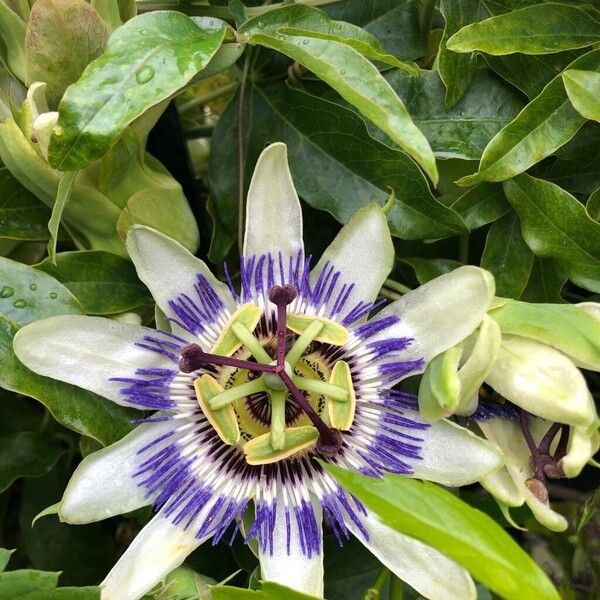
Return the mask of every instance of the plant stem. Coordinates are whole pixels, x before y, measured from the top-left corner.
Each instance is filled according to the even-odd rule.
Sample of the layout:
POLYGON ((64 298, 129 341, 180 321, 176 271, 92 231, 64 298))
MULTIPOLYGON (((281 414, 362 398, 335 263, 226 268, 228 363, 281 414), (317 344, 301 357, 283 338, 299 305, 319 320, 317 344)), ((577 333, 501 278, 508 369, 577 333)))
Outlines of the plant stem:
POLYGON ((238 249, 241 256, 243 252, 243 241, 245 218, 244 190, 245 172, 244 140, 243 119, 244 96, 252 52, 252 48, 247 48, 246 54, 239 86, 238 117, 238 249))
POLYGON ((459 261, 463 264, 468 264, 469 248, 469 236, 470 235, 466 234, 459 237, 459 261))
POLYGON ((401 283, 391 279, 386 279, 384 283, 384 287, 386 287, 399 293, 400 294, 404 294, 408 293, 413 290, 407 286, 401 283))
POLYGON ((188 112, 226 95, 237 88, 239 82, 235 81, 230 83, 205 94, 205 95, 193 98, 188 101, 181 104, 178 108, 180 114, 184 114, 188 112))
POLYGON ((402 580, 395 575, 391 573, 390 586, 390 594, 389 596, 390 600, 403 600, 404 594, 404 585, 402 580))
POLYGON ((386 582, 390 575, 390 570, 386 567, 382 567, 374 583, 366 592, 363 600, 378 600, 380 597, 386 582))

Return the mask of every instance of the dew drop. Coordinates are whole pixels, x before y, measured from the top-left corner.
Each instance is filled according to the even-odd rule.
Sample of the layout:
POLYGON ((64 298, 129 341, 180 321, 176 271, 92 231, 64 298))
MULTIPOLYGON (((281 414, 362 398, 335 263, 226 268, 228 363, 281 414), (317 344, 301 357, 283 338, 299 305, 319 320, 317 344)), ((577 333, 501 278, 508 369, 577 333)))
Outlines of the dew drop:
POLYGON ((141 35, 146 36, 150 35, 151 33, 151 31, 146 29, 142 29, 140 32, 141 35))
POLYGON ((33 283, 31 283, 29 287, 33 291, 37 290, 37 284, 33 283))
POLYGON ((57 293, 55 292, 51 292, 49 295, 50 298, 52 299, 56 299, 57 297, 57 293))
POLYGON ((341 75, 345 75, 346 73, 346 71, 345 70, 341 70, 340 73, 341 75))
POLYGON ((209 26, 212 26, 210 27, 214 26, 214 20, 210 19, 212 20, 209 20, 209 26))
POLYGON ((150 66, 143 66, 136 74, 136 80, 139 84, 143 84, 148 82, 154 77, 155 73, 155 69, 150 66))
POLYGON ((302 43, 304 44, 302 45, 308 45, 309 41, 306 39, 304 39, 302 43))
POLYGON ((1 290, 0 291, 0 298, 7 298, 13 296, 14 292, 14 288, 13 288, 9 286, 3 286, 1 290))
POLYGON ((17 308, 24 308, 27 306, 27 302, 23 299, 17 299, 13 304, 14 307, 17 308))

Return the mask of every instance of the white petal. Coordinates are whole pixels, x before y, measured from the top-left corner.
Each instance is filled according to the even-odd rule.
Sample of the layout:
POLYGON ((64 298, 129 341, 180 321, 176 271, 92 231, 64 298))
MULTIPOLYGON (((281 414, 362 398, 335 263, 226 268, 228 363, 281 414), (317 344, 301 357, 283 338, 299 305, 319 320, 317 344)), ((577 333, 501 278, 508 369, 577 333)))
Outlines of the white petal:
POLYGON ((503 466, 501 469, 483 478, 480 483, 491 494, 500 501, 508 506, 513 507, 521 506, 525 501, 525 496, 521 488, 516 485, 507 469, 503 466))
POLYGON ((559 461, 567 478, 572 478, 578 476, 584 467, 594 455, 600 447, 600 434, 596 423, 589 429, 574 427, 571 430, 567 450, 567 454, 559 461))
POLYGON ((584 427, 593 422, 596 417, 595 407, 587 388, 586 382, 582 374, 564 354, 533 339, 505 335, 503 339, 498 358, 487 377, 486 382, 505 398, 529 412, 545 419, 584 427))
POLYGON ((399 533, 386 525, 372 512, 365 517, 361 517, 361 521, 369 536, 367 542, 353 523, 347 523, 348 528, 370 551, 375 556, 395 574, 428 600, 467 600, 476 598, 476 588, 469 574, 459 565, 431 547, 415 539, 399 533))
POLYGON ((168 302, 181 294, 186 294, 193 299, 198 298, 194 288, 198 274, 204 276, 229 310, 233 312, 236 307, 228 287, 214 276, 204 262, 194 256, 182 245, 161 233, 146 226, 135 225, 129 231, 126 244, 129 254, 134 263, 139 277, 149 289, 158 305, 167 316, 172 317, 173 312, 168 302))
POLYGON ((138 468, 137 452, 147 444, 173 429, 173 423, 166 421, 142 424, 116 443, 93 453, 84 458, 75 471, 69 482, 61 500, 58 513, 61 521, 76 524, 88 523, 131 511, 150 504, 152 500, 145 497, 145 488, 138 485, 132 476, 138 468))
MULTIPOLYGON (((447 420, 441 420, 430 424, 430 428, 414 433, 418 437, 423 438, 421 455, 423 459, 410 462, 415 477, 454 487, 469 484, 475 482, 499 469, 503 464, 502 454, 496 445, 485 440, 467 429, 447 420)), ((409 418, 422 422, 426 422, 417 415, 411 413, 409 418)))
POLYGON ((361 301, 366 302, 373 302, 392 268, 394 259, 394 249, 386 218, 380 207, 376 205, 369 205, 356 212, 328 247, 311 273, 311 284, 313 284, 327 263, 334 266, 336 270, 341 272, 340 283, 355 284, 346 302, 345 308, 349 310, 361 301))
POLYGON ((324 575, 323 566, 322 517, 321 504, 317 501, 312 501, 321 540, 320 546, 321 550, 318 554, 314 554, 309 558, 303 553, 300 543, 298 527, 292 511, 290 518, 290 550, 288 554, 287 545, 287 530, 284 505, 281 495, 278 494, 273 544, 273 553, 260 551, 259 556, 262 575, 262 579, 275 582, 306 594, 319 598, 323 598, 324 575))
MULTIPOLYGON (((515 420, 498 417, 494 417, 477 423, 486 437, 496 443, 501 448, 506 460, 506 468, 523 497, 536 518, 541 524, 554 531, 562 531, 567 528, 567 521, 550 507, 549 503, 540 501, 530 490, 525 483, 534 474, 530 464, 531 455, 521 430, 519 423, 515 420)), ((532 427, 539 438, 539 433, 544 429, 539 422, 532 427)))
POLYGON ((287 146, 282 143, 274 143, 263 150, 256 164, 248 192, 246 211, 246 226, 244 240, 243 253, 246 257, 271 253, 276 257, 280 251, 286 266, 288 257, 296 257, 300 251, 303 255, 302 216, 300 204, 292 179, 287 160, 287 146))
POLYGON ((386 329, 380 337, 413 337, 415 341, 404 354, 407 358, 423 358, 427 361, 461 341, 474 332, 480 324, 487 312, 494 295, 495 287, 493 277, 485 270, 472 266, 464 266, 434 279, 392 303, 382 310, 378 316, 383 317, 393 315, 400 317, 399 325, 386 329))
POLYGON ((126 404, 119 391, 125 384, 109 380, 115 377, 133 377, 137 368, 174 368, 175 363, 161 354, 134 345, 146 335, 156 335, 156 330, 98 317, 64 315, 37 321, 19 330, 14 339, 13 347, 16 355, 27 367, 39 374, 66 382, 94 392, 119 404, 126 404))
POLYGON ((156 585, 163 577, 182 563, 189 554, 206 540, 195 538, 195 528, 191 527, 186 531, 181 527, 174 525, 159 513, 140 532, 101 584, 101 600, 137 600, 156 585))

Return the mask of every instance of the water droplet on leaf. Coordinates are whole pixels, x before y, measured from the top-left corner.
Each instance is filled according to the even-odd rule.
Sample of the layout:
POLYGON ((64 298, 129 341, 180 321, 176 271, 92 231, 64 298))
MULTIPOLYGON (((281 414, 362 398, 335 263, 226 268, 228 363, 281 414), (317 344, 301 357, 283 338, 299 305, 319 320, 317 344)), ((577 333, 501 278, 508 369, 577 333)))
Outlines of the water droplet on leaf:
POLYGON ((302 43, 304 44, 302 45, 308 45, 309 41, 306 39, 304 39, 302 43))
POLYGON ((24 308, 27 306, 27 302, 23 299, 17 299, 13 304, 14 307, 17 308, 24 308))
POLYGON ((139 84, 143 84, 148 82, 154 77, 155 73, 155 69, 150 66, 143 66, 136 74, 136 80, 139 84))
POLYGON ((0 291, 0 297, 2 298, 6 298, 10 297, 14 294, 14 290, 12 287, 8 286, 3 286, 1 290, 0 291))
POLYGON ((37 284, 33 283, 30 284, 30 289, 33 291, 37 290, 37 284))
POLYGON ((49 295, 50 298, 52 299, 56 299, 57 297, 57 293, 55 292, 51 292, 49 295))

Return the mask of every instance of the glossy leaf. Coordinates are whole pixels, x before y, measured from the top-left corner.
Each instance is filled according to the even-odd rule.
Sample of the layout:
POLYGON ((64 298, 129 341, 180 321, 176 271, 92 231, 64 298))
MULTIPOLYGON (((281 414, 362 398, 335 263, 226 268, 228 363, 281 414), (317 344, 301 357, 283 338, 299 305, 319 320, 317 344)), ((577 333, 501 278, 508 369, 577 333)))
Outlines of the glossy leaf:
MULTIPOLYGON (((418 76, 412 76, 397 70, 385 74, 387 80, 403 101, 412 116, 414 121, 427 137, 436 155, 441 158, 478 159, 494 135, 512 120, 522 107, 522 100, 516 92, 499 79, 481 69, 477 72, 469 89, 458 103, 452 108, 447 108, 444 99, 445 88, 437 72, 421 70, 418 76)), ((383 139, 380 134, 374 133, 375 137, 383 139)))
POLYGON ((103 54, 87 67, 78 82, 69 88, 60 103, 58 124, 52 135, 49 148, 49 161, 55 168, 66 171, 85 167, 101 156, 113 145, 124 128, 149 108, 162 101, 184 86, 207 65, 223 41, 226 31, 225 23, 218 22, 209 28, 201 28, 192 19, 178 12, 159 11, 143 14, 129 21, 112 35, 103 54))
POLYGON ((105 445, 115 442, 132 429, 132 419, 139 418, 140 412, 127 409, 83 389, 38 375, 26 368, 17 358, 12 349, 13 338, 18 329, 18 325, 0 316, 0 386, 8 390, 34 398, 46 406, 56 420, 68 428, 94 439, 105 445))
POLYGON ((553 182, 572 193, 588 195, 595 191, 600 185, 600 142, 596 148, 592 148, 570 159, 557 159, 548 170, 543 171, 543 178, 553 182))
POLYGON ((6 238, 18 240, 42 241, 48 239, 48 233, 47 224, 51 214, 49 209, 33 194, 21 185, 6 167, 1 167, 0 172, 0 238, 6 238))
POLYGON ((47 83, 46 98, 51 109, 55 109, 68 85, 78 80, 85 67, 104 50, 110 31, 95 8, 83 0, 36 0, 29 17, 25 41, 27 85, 41 80, 47 83))
POLYGON ((263 17, 258 17, 247 22, 238 32, 244 40, 278 51, 303 65, 327 83, 364 116, 376 125, 420 164, 433 182, 437 182, 438 176, 434 157, 428 142, 420 130, 416 127, 402 102, 390 87, 373 64, 352 47, 340 41, 306 36, 287 35, 278 32, 282 24, 277 22, 279 18, 290 20, 294 11, 305 7, 290 6, 269 12, 268 24, 263 17))
POLYGON ((75 296, 64 286, 51 276, 21 263, 5 258, 0 258, 0 315, 22 326, 40 319, 56 315, 67 314, 82 314, 82 308, 75 296))
POLYGON ((50 437, 31 432, 19 432, 8 434, 0 435, 0 493, 10 486, 14 480, 23 477, 38 477, 50 471, 58 458, 61 451, 60 443, 50 437))
POLYGON ((476 66, 476 58, 474 53, 458 54, 447 49, 446 44, 449 38, 461 28, 477 20, 480 8, 480 0, 442 0, 439 7, 445 19, 444 33, 440 45, 438 60, 438 67, 440 76, 446 87, 445 102, 448 107, 454 106, 462 97, 470 85, 474 75, 476 66))
POLYGON ((562 75, 564 83, 569 99, 577 111, 585 118, 600 121, 600 108, 598 100, 600 96, 600 73, 592 71, 588 71, 573 69, 567 69, 562 75))
POLYGON ((481 259, 480 266, 491 272, 494 276, 496 284, 496 294, 500 296, 519 299, 527 284, 533 264, 534 256, 524 240, 521 231, 519 219, 515 211, 511 211, 493 223, 488 233, 484 250, 481 259))
POLYGON ((536 55, 514 54, 502 56, 495 56, 485 55, 485 61, 492 70, 523 92, 531 99, 535 98, 552 79, 558 75, 572 62, 582 54, 585 50, 576 50, 547 55, 536 55))
POLYGON ((382 45, 386 51, 403 60, 411 60, 424 56, 426 51, 424 37, 421 33, 419 25, 419 2, 415 0, 378 0, 374 2, 357 2, 353 0, 345 0, 322 7, 332 18, 358 25, 379 39, 382 45))
MULTIPOLYGON (((548 156, 574 136, 586 120, 572 107, 565 91, 562 78, 558 75, 545 87, 541 94, 526 106, 515 119, 500 131, 491 141, 482 155, 478 173, 461 179, 459 183, 463 185, 471 185, 480 181, 502 181, 523 172, 531 166, 548 156)), ((593 50, 571 63, 570 68, 600 70, 600 50, 593 50)))
POLYGON ((65 173, 58 185, 56 200, 52 209, 52 213, 48 225, 49 235, 50 233, 47 249, 48 249, 49 259, 53 262, 55 261, 56 249, 59 228, 63 212, 71 196, 73 189, 77 172, 71 171, 65 173))
POLYGON ((536 257, 534 260, 528 283, 521 296, 521 300, 529 302, 534 302, 557 303, 564 302, 560 294, 562 288, 567 280, 567 276, 554 260, 543 258, 541 259, 536 257))
POLYGON ((403 534, 413 537, 437 549, 469 570, 476 578, 505 599, 536 597, 540 600, 559 600, 558 593, 542 570, 493 519, 466 504, 453 494, 436 485, 411 479, 403 476, 388 474, 382 479, 371 478, 354 471, 347 471, 330 464, 324 466, 342 485, 388 526, 403 534))
POLYGON ((573 358, 588 368, 592 367, 596 370, 600 370, 600 321, 582 309, 572 305, 564 304, 533 304, 516 301, 510 301, 498 308, 490 311, 490 315, 497 321, 501 328, 503 333, 528 337, 553 347, 573 358))
POLYGON ((600 23, 586 11, 574 6, 556 3, 547 3, 543 2, 496 16, 463 28, 448 40, 447 48, 455 52, 481 51, 494 55, 503 55, 518 52, 526 54, 550 54, 566 50, 589 46, 600 40, 600 23))
POLYGON ((590 218, 596 222, 600 222, 600 188, 598 188, 590 195, 586 203, 586 210, 590 218))
POLYGON ((461 216, 467 226, 471 231, 487 224, 495 221, 507 213, 510 209, 510 205, 506 199, 501 185, 496 183, 483 182, 468 190, 449 206, 461 216))
POLYGON ((85 313, 99 315, 121 313, 143 306, 151 305, 152 301, 145 286, 139 281, 134 267, 131 262, 119 256, 101 251, 76 251, 59 253, 56 257, 55 265, 48 258, 35 267, 52 276, 70 290, 80 303, 85 313))
POLYGON ((212 600, 280 600, 284 598, 287 600, 314 600, 314 597, 293 590, 284 586, 272 582, 264 581, 260 590, 248 590, 227 586, 216 586, 212 588, 212 600))
MULTIPOLYGON (((248 82, 243 105, 245 156, 245 186, 249 183, 253 167, 265 144, 273 140, 284 141, 288 147, 288 156, 295 185, 301 197, 311 206, 329 212, 340 222, 347 222, 359 208, 373 202, 383 206, 389 198, 391 187, 395 192, 395 201, 388 215, 392 233, 406 239, 422 239, 446 237, 466 232, 466 228, 456 213, 436 200, 431 193, 425 178, 413 161, 403 153, 376 141, 368 135, 364 122, 353 111, 281 84, 262 86, 248 82)), ((211 186, 211 213, 217 225, 210 258, 216 262, 223 259, 237 234, 238 163, 236 139, 239 97, 237 95, 220 118, 213 137, 210 168, 211 186)))
POLYGON ((564 269, 572 281, 580 286, 600 293, 600 225, 590 219, 583 205, 567 192, 552 183, 525 175, 521 175, 503 184, 506 195, 521 220, 523 236, 534 253, 539 257, 555 259, 564 269))
POLYGON ((397 262, 406 264, 413 268, 418 281, 421 285, 439 276, 449 272, 461 266, 460 262, 449 259, 428 259, 416 257, 412 258, 397 258, 397 262))

